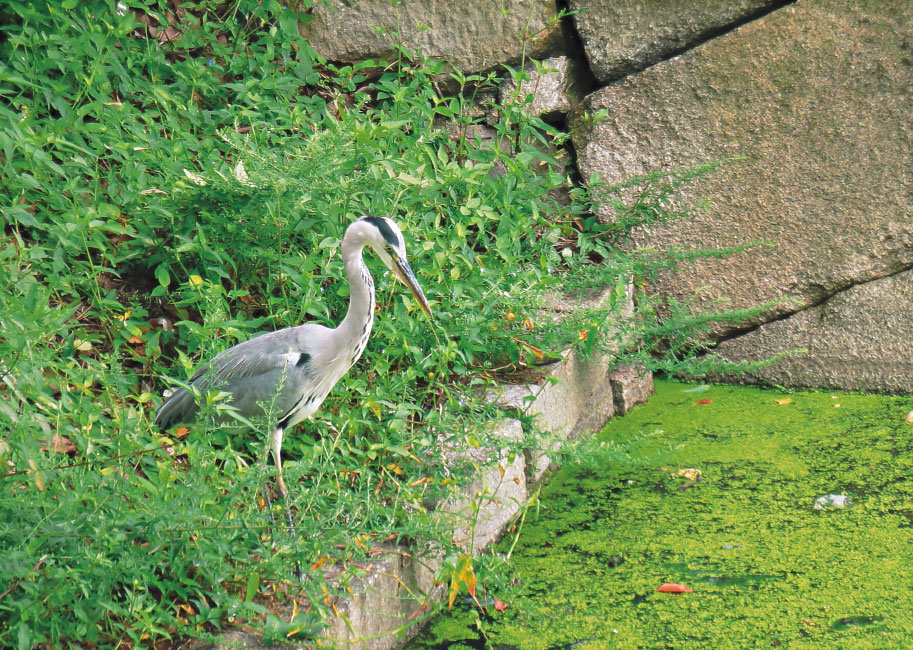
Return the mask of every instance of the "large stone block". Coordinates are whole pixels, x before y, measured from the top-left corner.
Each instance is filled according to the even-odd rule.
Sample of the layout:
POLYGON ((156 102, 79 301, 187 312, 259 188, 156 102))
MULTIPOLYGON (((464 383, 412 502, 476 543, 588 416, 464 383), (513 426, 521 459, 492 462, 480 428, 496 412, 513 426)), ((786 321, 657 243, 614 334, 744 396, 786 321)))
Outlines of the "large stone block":
POLYGON ((625 415, 635 406, 645 403, 654 390, 653 378, 652 373, 642 368, 624 365, 619 365, 607 375, 612 390, 615 412, 619 415, 625 415))
POLYGON ((591 69, 600 82, 605 83, 645 68, 689 47, 728 27, 783 2, 776 0, 624 0, 569 0, 570 9, 579 11, 574 17, 591 69))
MULTIPOLYGON (((578 163, 584 179, 597 172, 611 184, 655 169, 679 170, 700 164, 742 157, 699 179, 681 195, 688 204, 706 196, 713 203, 705 213, 672 224, 643 228, 634 233, 634 245, 692 249, 731 247, 759 240, 773 244, 726 258, 702 260, 657 282, 658 292, 683 300, 703 286, 699 307, 728 296, 732 307, 752 306, 788 297, 756 323, 816 304, 843 288, 895 273, 913 264, 913 196, 910 172, 913 167, 913 54, 913 3, 903 0, 846 3, 838 0, 808 0, 785 7, 589 96, 572 120, 578 163), (603 108, 609 117, 599 124, 585 117, 603 108)), ((607 202, 600 216, 613 218, 607 202)))
MULTIPOLYGON (((455 454, 458 460, 475 460, 482 470, 473 481, 461 487, 460 493, 448 502, 438 505, 437 509, 452 523, 452 541, 465 550, 476 554, 500 537, 507 525, 520 511, 528 499, 526 478, 525 455, 521 452, 482 447, 478 449, 464 449, 455 454)), ((519 420, 507 419, 496 424, 493 437, 509 443, 521 443, 523 439, 523 430, 519 420)))
POLYGON ((772 357, 783 350, 806 348, 808 353, 784 358, 772 365, 736 379, 745 381, 768 383, 797 387, 814 387, 913 394, 913 359, 910 352, 913 339, 913 269, 889 277, 854 286, 835 295, 822 304, 777 321, 765 324, 750 333, 724 341, 715 350, 724 358, 734 361, 755 361, 772 357))
POLYGON ((526 107, 529 114, 551 118, 565 116, 582 99, 578 83, 575 78, 574 63, 567 57, 551 57, 539 63, 539 67, 533 64, 527 65, 523 70, 529 78, 519 82, 511 78, 504 79, 500 87, 500 95, 502 103, 513 101, 525 101, 528 96, 532 95, 532 100, 526 107))
POLYGON ((570 350, 562 354, 562 360, 544 367, 544 372, 552 381, 545 379, 539 384, 505 384, 499 387, 498 399, 502 404, 513 407, 529 415, 537 415, 537 423, 542 429, 565 438, 598 431, 614 414, 614 402, 608 376, 608 358, 585 359, 577 352, 570 350))
POLYGON ((301 32, 316 51, 329 60, 349 63, 371 59, 395 60, 397 56, 393 43, 398 42, 429 57, 443 60, 465 73, 484 71, 504 63, 520 61, 522 57, 540 58, 561 52, 562 46, 560 25, 553 0, 510 0, 503 2, 488 0, 402 0, 394 5, 390 0, 333 0, 327 4, 317 1, 312 8, 312 20, 302 24, 301 32), (527 33, 532 37, 524 42, 523 33, 527 33))
MULTIPOLYGON (((434 574, 441 564, 439 558, 415 558, 406 546, 389 546, 379 550, 379 554, 364 566, 363 573, 348 583, 352 596, 340 600, 336 605, 339 615, 332 620, 325 636, 335 647, 370 650, 393 650, 403 647, 405 640, 394 632, 409 625, 415 618, 428 612, 442 596, 442 587, 434 585, 434 574)), ((414 627, 407 631, 407 638, 418 631, 414 627)))

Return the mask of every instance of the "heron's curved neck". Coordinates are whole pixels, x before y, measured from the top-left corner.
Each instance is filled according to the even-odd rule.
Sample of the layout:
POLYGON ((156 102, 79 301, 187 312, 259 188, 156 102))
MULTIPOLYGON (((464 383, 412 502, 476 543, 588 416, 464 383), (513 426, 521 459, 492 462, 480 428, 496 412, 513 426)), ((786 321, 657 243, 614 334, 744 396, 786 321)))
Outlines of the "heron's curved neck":
POLYGON ((342 244, 342 255, 349 284, 350 292, 348 311, 337 329, 346 340, 351 342, 350 349, 356 352, 354 362, 363 350, 372 327, 375 302, 375 291, 372 277, 363 261, 362 253, 365 245, 362 241, 352 241, 346 237, 342 244))

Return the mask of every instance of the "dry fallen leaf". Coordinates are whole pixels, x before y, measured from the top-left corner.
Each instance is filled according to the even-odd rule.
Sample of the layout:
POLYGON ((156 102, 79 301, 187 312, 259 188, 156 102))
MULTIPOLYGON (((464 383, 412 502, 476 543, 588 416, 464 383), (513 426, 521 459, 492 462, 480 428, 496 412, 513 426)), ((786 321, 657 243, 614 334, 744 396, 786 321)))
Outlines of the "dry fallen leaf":
POLYGON ((493 598, 494 604, 494 608, 498 611, 503 611, 507 609, 508 607, 509 606, 496 598, 493 598))
POLYGON ((910 411, 907 415, 905 419, 905 421, 909 423, 913 423, 913 411, 910 411))

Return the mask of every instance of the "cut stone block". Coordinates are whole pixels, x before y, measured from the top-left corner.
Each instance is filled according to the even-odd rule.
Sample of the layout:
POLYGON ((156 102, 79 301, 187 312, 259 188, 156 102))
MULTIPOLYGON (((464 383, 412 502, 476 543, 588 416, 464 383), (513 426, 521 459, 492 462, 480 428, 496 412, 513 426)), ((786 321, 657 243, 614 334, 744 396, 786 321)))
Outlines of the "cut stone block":
POLYGON ((913 391, 913 269, 889 277, 854 286, 833 296, 822 304, 760 327, 748 333, 722 342, 714 351, 729 361, 757 361, 770 358, 786 350, 805 349, 807 353, 785 357, 772 365, 747 374, 725 377, 729 381, 771 384, 794 387, 813 387, 856 391, 861 390, 905 394, 913 391))
POLYGON ((415 559, 404 546, 390 546, 364 566, 365 574, 349 581, 352 596, 336 603, 340 616, 334 619, 324 636, 340 647, 361 648, 368 650, 394 650, 403 646, 405 640, 419 631, 415 629, 404 638, 393 633, 429 610, 442 598, 443 587, 434 585, 434 574, 441 564, 439 559, 415 559))
POLYGON ((603 358, 586 360, 582 359, 580 354, 572 350, 562 353, 562 360, 542 368, 548 377, 556 379, 556 384, 544 379, 540 384, 501 385, 496 396, 500 403, 517 409, 527 414, 537 416, 537 423, 542 429, 565 438, 573 437, 585 432, 592 432, 601 428, 615 413, 611 387, 607 377, 608 365, 603 358))
POLYGON ((721 30, 766 9, 782 4, 782 0, 570 0, 570 9, 580 11, 572 16, 580 35, 590 67, 601 83, 607 83, 630 73, 639 71, 691 46, 721 30))
MULTIPOLYGON (((528 499, 525 460, 523 452, 514 453, 512 459, 507 451, 480 448, 464 450, 458 453, 465 458, 476 460, 484 470, 483 474, 461 488, 460 495, 446 503, 439 505, 438 509, 446 513, 446 517, 454 519, 452 538, 454 543, 475 555, 491 543, 499 539, 507 524, 517 515, 528 499), (498 459, 493 465, 492 459, 498 459)), ((522 426, 518 420, 506 419, 496 424, 495 436, 513 443, 521 442, 523 437, 522 426)))
POLYGON ((535 65, 528 65, 523 69, 530 78, 519 83, 509 77, 502 82, 500 92, 502 104, 511 101, 525 101, 526 96, 533 95, 533 101, 525 106, 529 114, 547 118, 560 116, 568 113, 581 99, 574 82, 573 64, 568 57, 553 57, 540 62, 545 72, 539 73, 535 65))
POLYGON ((431 58, 441 59, 465 73, 486 71, 503 63, 518 62, 523 56, 541 58, 559 53, 563 46, 554 0, 510 0, 506 2, 487 0, 402 0, 395 4, 387 0, 333 0, 329 3, 315 2, 311 10, 312 19, 301 24, 300 31, 316 51, 330 61, 352 63, 370 59, 397 60, 397 53, 393 43, 398 42, 431 58), (524 43, 522 33, 529 33, 532 37, 524 43))
POLYGON ((634 406, 645 403, 654 390, 652 373, 632 366, 621 365, 607 375, 612 390, 615 412, 619 415, 623 415, 629 412, 634 406))

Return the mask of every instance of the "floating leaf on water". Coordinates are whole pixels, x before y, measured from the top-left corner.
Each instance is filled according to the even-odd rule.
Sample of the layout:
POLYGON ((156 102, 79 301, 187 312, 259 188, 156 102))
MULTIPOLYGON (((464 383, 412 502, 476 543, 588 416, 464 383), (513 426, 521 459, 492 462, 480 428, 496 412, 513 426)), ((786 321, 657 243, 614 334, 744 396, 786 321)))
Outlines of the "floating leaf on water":
POLYGON ((665 593, 693 593, 693 589, 679 583, 664 583, 658 587, 657 591, 665 593))
POLYGON ((711 404, 713 400, 709 399, 701 399, 694 403, 697 405, 704 405, 711 404))
POLYGON ((792 398, 787 397, 785 398, 774 400, 780 405, 785 405, 792 404, 793 402, 792 398))
POLYGON ((670 478, 684 478, 690 481, 699 481, 702 476, 701 470, 694 468, 683 468, 669 474, 670 478))

